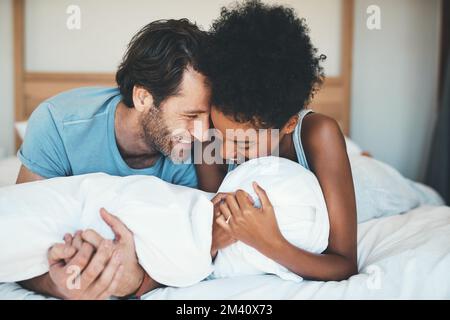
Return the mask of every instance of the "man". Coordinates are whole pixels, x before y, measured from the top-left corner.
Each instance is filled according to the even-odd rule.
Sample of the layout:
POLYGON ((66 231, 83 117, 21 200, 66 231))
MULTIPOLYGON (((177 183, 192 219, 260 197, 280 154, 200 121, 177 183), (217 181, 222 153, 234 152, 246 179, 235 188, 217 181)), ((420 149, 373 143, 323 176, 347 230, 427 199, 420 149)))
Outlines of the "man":
MULTIPOLYGON (((203 131, 209 128, 209 109, 210 89, 206 79, 198 68, 198 59, 205 34, 187 20, 183 19, 151 22, 133 37, 116 76, 118 88, 83 88, 65 92, 42 103, 30 117, 25 140, 17 155, 23 163, 16 183, 21 183, 50 178, 100 172, 121 176, 138 174, 156 176, 171 183, 193 187, 198 185, 193 164, 177 163, 189 155, 191 142, 195 139, 202 141, 203 131), (201 122, 201 130, 194 132, 194 122, 201 122)), ((48 257, 50 269, 48 274, 23 282, 24 287, 45 294, 67 299, 102 299, 111 296, 126 296, 151 289, 155 284, 149 283, 136 257, 132 233, 117 218, 102 209, 102 216, 116 234, 115 242, 107 241, 92 231, 77 232, 74 237, 66 235, 64 244, 57 244, 50 249, 48 257), (76 266, 81 270, 77 288, 68 287, 71 266, 76 266)))

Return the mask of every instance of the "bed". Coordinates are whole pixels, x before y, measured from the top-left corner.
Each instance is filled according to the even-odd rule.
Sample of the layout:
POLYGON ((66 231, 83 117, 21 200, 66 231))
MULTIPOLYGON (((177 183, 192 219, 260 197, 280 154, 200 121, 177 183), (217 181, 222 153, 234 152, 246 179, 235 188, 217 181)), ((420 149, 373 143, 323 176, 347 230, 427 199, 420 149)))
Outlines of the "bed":
MULTIPOLYGON (((285 281, 273 275, 252 276, 213 280, 206 280, 196 285, 185 288, 168 288, 158 289, 144 296, 147 300, 164 299, 450 299, 450 206, 422 206, 404 213, 369 220, 358 225, 358 274, 345 281, 337 282, 304 281, 300 283, 285 281)), ((24 289, 14 283, 0 284, 0 299, 50 299, 24 289)), ((0 187, 14 184, 21 163, 16 157, 0 160, 0 187)), ((346 138, 347 148, 350 158, 363 152, 359 145, 346 138)), ((24 133, 18 130, 19 136, 24 133)))
MULTIPOLYGON (((187 288, 170 288, 158 289, 144 296, 147 300, 164 299, 435 299, 450 299, 450 207, 442 206, 423 206, 401 214, 371 220, 358 225, 358 258, 359 274, 345 281, 335 282, 304 281, 300 283, 284 281, 273 275, 254 276, 205 281, 187 288)), ((47 98, 62 91, 76 87, 99 85, 109 86, 114 85, 114 74, 34 72, 26 70, 23 55, 25 49, 24 19, 24 0, 14 1, 15 19, 15 68, 17 77, 15 85, 17 98, 15 107, 16 121, 26 121, 38 104, 47 98)), ((327 78, 322 89, 313 101, 312 106, 315 110, 328 115, 337 120, 345 134, 349 134, 351 69, 352 59, 352 30, 353 0, 343 0, 341 22, 341 66, 339 75, 327 78)), ((26 290, 14 283, 0 284, 0 299, 49 299, 26 290)), ((20 164, 16 158, 0 159, 0 187, 14 183, 20 164)), ((20 146, 20 138, 16 142, 20 146)))
MULTIPOLYGON (((358 225, 358 258, 359 274, 345 281, 335 282, 305 281, 298 283, 283 280, 271 275, 250 276, 213 280, 206 280, 193 286, 184 288, 168 288, 158 289, 144 296, 145 300, 174 299, 199 300, 206 299, 311 299, 450 299, 450 207, 443 206, 437 207, 424 206, 403 214, 369 221, 358 225)), ((23 289, 15 283, 0 284, 0 298, 5 299, 16 299, 39 300, 48 298, 23 289)))

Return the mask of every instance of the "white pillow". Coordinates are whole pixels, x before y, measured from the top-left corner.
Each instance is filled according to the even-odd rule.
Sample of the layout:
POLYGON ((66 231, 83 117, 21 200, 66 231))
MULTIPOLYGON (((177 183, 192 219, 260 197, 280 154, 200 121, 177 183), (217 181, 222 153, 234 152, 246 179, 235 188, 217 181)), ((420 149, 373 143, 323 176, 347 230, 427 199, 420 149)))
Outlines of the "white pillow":
POLYGON ((352 140, 349 137, 345 136, 345 140, 347 149, 347 153, 350 155, 360 155, 362 152, 362 150, 360 146, 358 145, 352 140))
POLYGON ((401 175, 397 170, 385 163, 369 157, 357 155, 349 155, 355 189, 358 223, 372 219, 404 213, 422 205, 443 205, 443 201, 437 193, 433 190, 408 179, 401 175))
MULTIPOLYGON (((301 166, 297 163, 283 158, 275 157, 264 157, 247 161, 228 173, 219 189, 219 192, 235 192, 238 188, 246 191, 254 200, 258 199, 251 184, 255 180, 267 193, 268 197, 272 204, 279 228, 285 239, 295 246, 314 253, 321 253, 328 247, 329 227, 328 214, 324 198, 319 184, 314 174, 301 166)), ((262 254, 253 248, 241 242, 236 243, 219 251, 215 260, 213 277, 218 278, 266 273, 277 275, 286 280, 299 281, 303 279, 262 254)), ((259 206, 258 200, 254 206, 259 206)))
POLYGON ((16 122, 15 124, 15 128, 18 134, 22 141, 24 140, 27 126, 28 125, 28 121, 24 121, 20 122, 16 122))

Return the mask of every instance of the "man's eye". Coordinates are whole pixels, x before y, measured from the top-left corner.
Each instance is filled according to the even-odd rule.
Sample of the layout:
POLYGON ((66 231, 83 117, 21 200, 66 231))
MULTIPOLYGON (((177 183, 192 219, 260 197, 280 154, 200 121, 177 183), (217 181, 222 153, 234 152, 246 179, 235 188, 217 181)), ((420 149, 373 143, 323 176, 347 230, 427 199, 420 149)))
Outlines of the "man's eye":
POLYGON ((186 116, 190 119, 194 119, 198 118, 198 115, 188 115, 186 116))

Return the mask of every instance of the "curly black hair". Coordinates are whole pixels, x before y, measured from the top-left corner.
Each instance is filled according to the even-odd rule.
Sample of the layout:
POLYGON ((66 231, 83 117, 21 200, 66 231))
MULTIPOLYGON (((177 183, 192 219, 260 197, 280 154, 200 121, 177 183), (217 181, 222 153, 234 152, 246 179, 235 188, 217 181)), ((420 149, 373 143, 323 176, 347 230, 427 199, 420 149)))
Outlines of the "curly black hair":
POLYGON ((279 5, 271 6, 253 0, 235 4, 229 8, 223 7, 219 18, 213 22, 204 55, 200 61, 203 73, 209 78, 212 88, 212 105, 223 113, 242 123, 249 122, 261 128, 280 128, 294 115, 307 105, 324 80, 323 70, 319 63, 326 57, 317 53, 317 49, 312 45, 305 20, 297 17, 293 9, 279 5))
POLYGON ((207 33, 201 30, 187 19, 158 20, 150 23, 142 28, 132 39, 129 44, 126 52, 116 74, 116 79, 124 104, 129 107, 133 107, 132 95, 134 86, 142 86, 152 94, 155 106, 159 106, 165 99, 178 93, 184 70, 190 66, 198 71, 198 63, 202 44, 207 37, 207 33))

